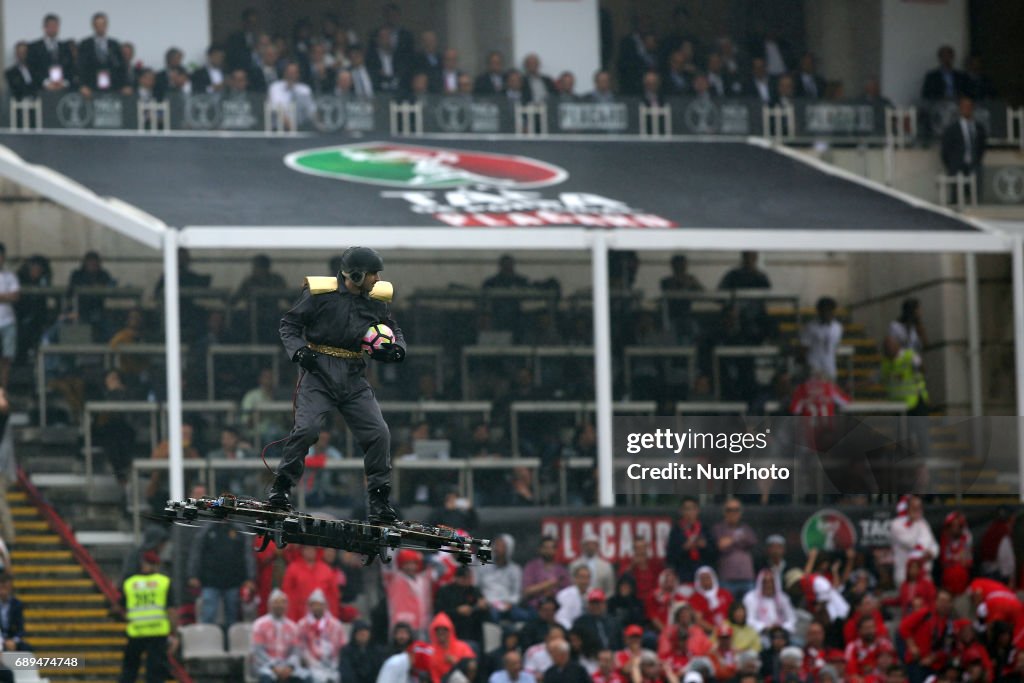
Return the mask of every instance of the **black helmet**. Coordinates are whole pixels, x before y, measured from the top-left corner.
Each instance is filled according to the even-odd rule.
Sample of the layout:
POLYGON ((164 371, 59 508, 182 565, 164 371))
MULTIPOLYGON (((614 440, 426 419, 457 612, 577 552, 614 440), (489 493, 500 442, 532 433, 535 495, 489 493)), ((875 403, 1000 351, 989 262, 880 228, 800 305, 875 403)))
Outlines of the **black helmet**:
POLYGON ((361 285, 366 273, 382 272, 384 266, 382 257, 374 249, 363 247, 351 247, 342 254, 340 267, 339 278, 347 278, 357 285, 361 285))

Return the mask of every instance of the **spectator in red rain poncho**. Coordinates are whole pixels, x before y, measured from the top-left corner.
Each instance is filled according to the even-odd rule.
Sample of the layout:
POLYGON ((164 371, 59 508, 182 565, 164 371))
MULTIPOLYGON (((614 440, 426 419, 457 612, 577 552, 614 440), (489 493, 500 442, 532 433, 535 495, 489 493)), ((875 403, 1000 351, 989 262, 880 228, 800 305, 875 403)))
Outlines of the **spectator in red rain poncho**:
POLYGON ((688 650, 692 656, 704 656, 710 653, 712 644, 705 632, 698 624, 695 612, 688 602, 683 601, 676 604, 673 609, 670 625, 662 631, 659 637, 657 655, 661 658, 665 658, 671 651, 678 638, 678 630, 684 629, 689 632, 688 650))
POLYGON ((422 556, 419 552, 407 548, 398 552, 395 560, 397 570, 386 565, 382 572, 382 579, 384 586, 390 623, 392 627, 399 623, 409 624, 414 633, 423 634, 427 628, 432 610, 433 584, 432 570, 424 567, 422 556))
POLYGON ((723 623, 716 628, 717 643, 709 654, 714 667, 714 673, 717 680, 729 680, 735 675, 738 665, 736 654, 732 647, 732 629, 727 623, 723 623))
POLYGON ((941 567, 941 586, 955 596, 962 594, 967 588, 973 563, 973 539, 962 512, 954 511, 949 513, 945 519, 941 535, 940 547, 941 567))
POLYGON ((631 667, 633 660, 646 653, 654 654, 653 652, 643 647, 642 642, 644 631, 642 627, 638 625, 630 625, 624 629, 623 638, 625 645, 624 649, 617 651, 614 655, 614 661, 615 669, 627 676, 631 667))
POLYGON ((471 647, 456 637, 453 624, 447 614, 440 612, 435 616, 430 625, 430 641, 435 651, 430 666, 431 677, 434 683, 440 683, 441 679, 460 661, 464 659, 474 659, 476 656, 471 647))
POLYGON ((733 595, 719 585, 718 578, 714 570, 707 566, 703 566, 697 570, 693 589, 694 593, 690 598, 690 602, 697 614, 700 625, 707 631, 712 631, 727 620, 728 610, 733 600, 733 595))
POLYGON ((282 583, 282 589, 287 595, 289 599, 288 618, 297 623, 302 620, 306 613, 307 602, 311 594, 318 589, 324 592, 328 611, 336 618, 339 612, 340 598, 333 572, 320 558, 320 550, 313 546, 302 546, 301 556, 290 563, 285 573, 282 583))
POLYGON ((928 606, 934 603, 936 595, 936 588, 930 576, 924 572, 924 558, 922 554, 911 553, 907 563, 906 579, 900 588, 899 597, 900 616, 904 616, 923 606, 928 606))
POLYGON ((670 569, 664 569, 659 576, 657 590, 653 592, 645 604, 646 615, 656 631, 661 631, 669 624, 669 618, 673 605, 678 601, 684 598, 685 593, 681 590, 675 570, 670 569))
POLYGON ((941 589, 937 593, 934 605, 926 605, 902 618, 898 628, 899 634, 905 645, 904 661, 911 669, 921 673, 919 677, 915 676, 914 680, 923 679, 925 673, 939 673, 949 660, 953 638, 952 597, 948 591, 941 589))

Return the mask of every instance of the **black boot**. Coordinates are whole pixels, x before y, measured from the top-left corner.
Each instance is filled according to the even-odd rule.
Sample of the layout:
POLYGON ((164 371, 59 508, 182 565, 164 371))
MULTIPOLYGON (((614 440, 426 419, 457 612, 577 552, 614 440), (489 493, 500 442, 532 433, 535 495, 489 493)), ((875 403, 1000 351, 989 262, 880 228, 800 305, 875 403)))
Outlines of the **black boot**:
POLYGON ((389 503, 390 486, 384 486, 376 489, 369 490, 368 495, 368 521, 373 524, 393 524, 399 521, 399 517, 397 512, 389 503))
POLYGON ((291 482, 279 474, 275 479, 271 487, 268 502, 273 507, 285 510, 291 510, 290 498, 291 482))

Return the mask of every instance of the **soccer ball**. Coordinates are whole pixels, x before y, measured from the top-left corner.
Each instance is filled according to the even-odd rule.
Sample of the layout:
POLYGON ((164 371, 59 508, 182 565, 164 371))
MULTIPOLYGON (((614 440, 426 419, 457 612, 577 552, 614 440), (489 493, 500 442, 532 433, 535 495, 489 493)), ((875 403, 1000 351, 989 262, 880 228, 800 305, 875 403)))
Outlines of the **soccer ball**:
POLYGON ((379 349, 382 344, 390 344, 394 342, 394 332, 389 326, 383 323, 379 323, 371 325, 361 339, 361 347, 367 353, 371 353, 379 349))

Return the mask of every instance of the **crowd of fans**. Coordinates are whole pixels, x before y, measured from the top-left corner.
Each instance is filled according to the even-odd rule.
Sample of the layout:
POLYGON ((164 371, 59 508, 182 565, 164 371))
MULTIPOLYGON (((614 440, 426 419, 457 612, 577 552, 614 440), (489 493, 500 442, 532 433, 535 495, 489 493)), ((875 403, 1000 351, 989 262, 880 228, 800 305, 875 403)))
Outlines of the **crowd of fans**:
MULTIPOLYGON (((505 54, 495 51, 488 53, 484 72, 473 75, 455 48, 441 46, 436 30, 422 30, 417 37, 403 22, 399 5, 387 3, 380 26, 365 34, 333 14, 297 20, 289 36, 272 30, 254 8, 244 11, 239 29, 222 42, 210 45, 200 63, 187 64, 182 49, 167 48, 163 65, 144 64, 136 58, 133 42, 117 40, 108 34, 109 17, 100 11, 92 17, 91 35, 80 41, 61 38, 60 17, 49 13, 43 20, 43 36, 33 42, 21 41, 15 47, 13 64, 5 74, 10 93, 18 99, 45 91, 118 92, 161 101, 171 93, 266 94, 273 103, 308 103, 313 95, 352 95, 367 98, 379 93, 413 97, 428 94, 465 94, 506 97, 519 103, 539 103, 551 98, 584 99, 601 103, 619 95, 639 97, 655 105, 672 96, 747 97, 773 105, 798 99, 838 101, 848 98, 885 103, 877 79, 870 79, 855 93, 820 73, 813 53, 795 54, 788 42, 772 32, 762 32, 742 45, 727 35, 715 38, 693 34, 685 8, 676 8, 665 33, 655 31, 649 16, 636 16, 631 33, 621 39, 613 56, 606 50, 603 67, 596 74, 545 74, 540 55, 529 53, 518 67, 508 64, 505 54)), ((964 71, 955 70, 953 48, 940 49, 940 68, 927 74, 922 90, 922 99, 991 98, 997 94, 977 55, 969 56, 964 71)))
MULTIPOLYGON (((494 564, 470 568, 446 557, 401 549, 391 565, 364 567, 358 556, 329 549, 296 546, 254 554, 246 537, 229 525, 209 525, 196 530, 184 553, 174 553, 161 526, 147 532, 141 551, 183 558, 188 591, 178 603, 178 623, 217 623, 226 629, 239 620, 253 622, 251 667, 261 680, 309 680, 353 683, 402 683, 407 675, 434 682, 640 683, 786 681, 797 683, 987 682, 1024 680, 1024 608, 1018 598, 1020 519, 1003 509, 975 539, 962 512, 954 510, 935 528, 927 520, 921 498, 901 497, 889 526, 890 545, 830 551, 793 549, 780 534, 761 539, 744 519, 743 503, 729 498, 711 515, 692 498, 685 498, 663 547, 638 536, 622 548, 617 558, 602 556, 602 539, 585 529, 572 562, 559 557, 569 546, 543 536, 534 552, 520 547, 509 533, 494 538, 494 564)), ((430 522, 461 524, 469 512, 438 509, 430 514, 430 522)), ((0 619, 11 585, 0 581, 0 619)), ((135 572, 131 555, 123 572, 135 572)))

